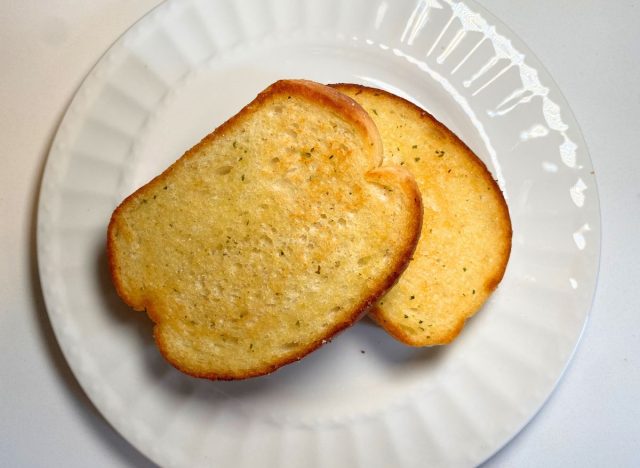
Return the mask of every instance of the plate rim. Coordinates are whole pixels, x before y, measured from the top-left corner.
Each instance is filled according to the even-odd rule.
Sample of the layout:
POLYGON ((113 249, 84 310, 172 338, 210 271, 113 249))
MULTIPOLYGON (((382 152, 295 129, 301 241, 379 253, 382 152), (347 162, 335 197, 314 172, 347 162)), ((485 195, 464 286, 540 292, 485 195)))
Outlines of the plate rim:
MULTIPOLYGON (((74 376, 93 405, 99 410, 100 414, 129 444, 146 457, 154 461, 148 453, 144 452, 96 405, 84 377, 75 370, 74 360, 64 342, 58 320, 52 316, 52 301, 46 292, 44 286, 47 281, 44 262, 46 257, 43 253, 46 236, 43 232, 43 225, 45 217, 43 213, 43 201, 50 192, 46 185, 51 177, 54 149, 61 138, 61 130, 69 125, 70 112, 82 98, 81 91, 96 78, 96 72, 109 54, 116 48, 122 46, 129 34, 143 23, 150 20, 153 15, 159 15, 162 10, 178 3, 176 0, 165 0, 145 13, 122 32, 100 55, 74 91, 73 96, 67 105, 56 129, 48 151, 39 186, 36 216, 36 253, 39 279, 49 320, 57 341, 74 376)), ((593 261, 593 283, 590 290, 588 305, 583 313, 582 324, 576 340, 568 357, 547 394, 541 400, 535 410, 526 417, 518 428, 496 447, 479 464, 485 463, 499 453, 528 426, 555 393, 573 360, 589 322, 598 287, 602 254, 602 216, 597 177, 593 173, 593 184, 589 187, 591 191, 590 209, 597 215, 597 225, 591 234, 590 243, 597 246, 593 261)), ((562 110, 563 120, 569 120, 573 130, 572 137, 577 137, 581 147, 581 159, 593 169, 593 164, 586 140, 573 111, 562 91, 553 77, 532 49, 505 23, 485 7, 474 0, 463 0, 459 2, 452 0, 443 0, 447 3, 463 3, 479 14, 498 30, 499 35, 506 37, 515 44, 518 51, 526 51, 527 61, 542 76, 542 80, 554 93, 554 102, 558 103, 562 110)))

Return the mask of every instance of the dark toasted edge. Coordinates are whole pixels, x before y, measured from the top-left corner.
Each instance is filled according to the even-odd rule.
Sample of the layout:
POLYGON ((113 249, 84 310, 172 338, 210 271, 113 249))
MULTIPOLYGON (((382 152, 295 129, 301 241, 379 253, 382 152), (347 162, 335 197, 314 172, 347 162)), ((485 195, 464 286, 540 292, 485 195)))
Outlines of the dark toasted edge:
POLYGON ((406 99, 384 90, 357 84, 347 83, 328 84, 338 90, 349 90, 355 93, 365 91, 382 94, 389 98, 398 102, 413 112, 419 113, 421 119, 426 120, 437 127, 450 141, 461 149, 469 159, 473 163, 480 169, 481 176, 492 188, 500 207, 502 218, 506 223, 504 227, 506 229, 505 236, 506 241, 501 254, 503 260, 494 274, 487 279, 481 292, 480 296, 484 295, 478 306, 459 318, 448 332, 429 338, 419 335, 410 335, 385 317, 384 310, 377 304, 373 306, 369 314, 371 318, 395 338, 408 345, 416 347, 447 344, 451 342, 460 334, 467 320, 480 310, 503 279, 511 253, 513 233, 509 209, 503 194, 488 168, 484 163, 460 138, 428 112, 406 99))
POLYGON ((365 315, 369 310, 397 281, 402 273, 407 267, 415 249, 421 232, 422 218, 422 200, 417 184, 411 175, 406 170, 406 182, 401 186, 410 198, 415 215, 411 217, 414 221, 410 228, 414 230, 409 237, 406 250, 399 256, 397 267, 385 278, 379 284, 367 298, 354 307, 349 319, 338 324, 322 338, 315 341, 295 355, 252 371, 234 374, 198 373, 190 370, 169 358, 166 346, 157 332, 161 318, 152 303, 144 297, 139 301, 127 294, 121 279, 117 273, 118 267, 114 249, 114 232, 125 206, 137 197, 142 195, 152 187, 161 185, 180 162, 195 156, 202 147, 210 143, 230 129, 239 124, 273 96, 279 94, 296 93, 313 102, 319 102, 350 119, 370 143, 370 154, 376 158, 371 165, 372 169, 379 167, 382 161, 382 144, 376 127, 368 113, 354 100, 330 87, 306 80, 281 80, 271 85, 262 92, 250 103, 204 138, 159 175, 124 199, 112 214, 108 227, 106 248, 110 273, 117 293, 125 303, 135 310, 145 311, 154 324, 154 338, 158 348, 166 361, 185 374, 195 377, 213 380, 240 380, 268 374, 287 364, 297 361, 331 340, 337 334, 351 326, 365 315))

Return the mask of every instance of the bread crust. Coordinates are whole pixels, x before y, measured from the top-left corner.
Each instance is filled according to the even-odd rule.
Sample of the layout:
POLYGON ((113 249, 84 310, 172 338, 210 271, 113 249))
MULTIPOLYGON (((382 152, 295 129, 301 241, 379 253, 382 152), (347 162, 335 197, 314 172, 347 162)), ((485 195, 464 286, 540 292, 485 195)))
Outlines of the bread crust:
POLYGON ((285 365, 296 361, 328 342, 337 334, 352 325, 368 312, 369 308, 393 286, 407 266, 416 247, 420 235, 422 219, 422 199, 416 182, 409 172, 399 167, 379 167, 382 161, 382 143, 374 123, 364 109, 352 99, 326 86, 306 80, 283 80, 275 83, 262 92, 237 114, 218 127, 159 175, 127 197, 113 212, 108 226, 106 247, 109 266, 115 289, 124 302, 135 310, 144 311, 155 324, 154 337, 160 352, 175 367, 188 375, 214 380, 236 380, 268 374, 285 365), (408 201, 406 205, 412 221, 408 228, 403 246, 394 268, 372 288, 368 296, 360 302, 352 306, 348 319, 336 324, 323 337, 312 342, 295 354, 276 362, 267 363, 250 371, 234 372, 205 372, 193 371, 189 366, 171 359, 165 337, 159 330, 164 319, 151 298, 143 296, 135 296, 129 293, 120 274, 120 267, 116 253, 115 234, 122 222, 122 214, 125 207, 151 189, 163 186, 179 164, 183 164, 196 155, 204 146, 213 142, 235 127, 243 125, 244 121, 261 106, 267 105, 274 96, 294 94, 314 103, 318 103, 333 110, 352 123, 369 145, 370 171, 363 175, 365 179, 378 183, 386 183, 400 188, 408 201))
MULTIPOLYGON (((495 199, 498 203, 498 215, 505 225, 504 237, 505 241, 500 247, 499 255, 501 259, 499 266, 485 280, 482 286, 483 290, 478 292, 488 298, 503 279, 510 256, 512 243, 512 228, 508 206, 497 183, 486 166, 464 142, 433 116, 410 101, 386 91, 357 84, 347 83, 337 83, 328 85, 342 92, 358 95, 363 92, 367 92, 381 95, 395 102, 396 106, 405 108, 412 114, 418 114, 420 119, 428 125, 436 128, 464 154, 468 162, 476 166, 483 181, 492 188, 492 192, 500 195, 495 199)), ((392 336, 405 344, 416 347, 447 344, 453 341, 463 329, 467 319, 474 315, 481 306, 466 313, 455 317, 455 322, 447 330, 439 330, 437 336, 431 332, 422 334, 413 334, 406 331, 399 323, 392 319, 383 306, 378 303, 372 307, 369 316, 392 336)))

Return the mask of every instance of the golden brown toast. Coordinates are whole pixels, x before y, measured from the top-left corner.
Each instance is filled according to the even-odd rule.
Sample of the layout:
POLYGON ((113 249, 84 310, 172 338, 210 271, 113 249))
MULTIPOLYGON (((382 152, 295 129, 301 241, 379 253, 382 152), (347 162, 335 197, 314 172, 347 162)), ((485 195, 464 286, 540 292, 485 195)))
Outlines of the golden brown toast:
POLYGON ((415 346, 437 345, 449 343, 459 334, 466 320, 480 308, 501 281, 510 255, 512 231, 508 209, 502 194, 485 165, 461 140, 428 113, 410 102, 385 91, 352 84, 331 85, 359 102, 369 113, 379 130, 383 141, 385 165, 398 164, 410 170, 414 175, 422 193, 424 209, 424 222, 420 241, 411 263, 395 287, 379 302, 370 315, 392 335, 404 343, 415 346))
POLYGON ((422 217, 421 198, 414 178, 401 167, 381 167, 382 151, 379 134, 367 113, 355 102, 332 88, 308 81, 279 81, 262 92, 255 100, 197 144, 161 174, 124 200, 112 215, 108 230, 108 254, 113 280, 120 297, 135 310, 144 310, 155 323, 154 336, 160 351, 171 364, 189 375, 213 379, 239 379, 265 374, 304 356, 359 319, 394 283, 406 267, 418 241, 422 217))

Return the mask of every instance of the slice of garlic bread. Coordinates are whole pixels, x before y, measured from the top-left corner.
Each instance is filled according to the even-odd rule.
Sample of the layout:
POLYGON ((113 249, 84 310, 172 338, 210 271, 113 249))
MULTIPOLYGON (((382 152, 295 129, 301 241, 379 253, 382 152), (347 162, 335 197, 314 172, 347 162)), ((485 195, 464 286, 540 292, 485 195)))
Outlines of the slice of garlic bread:
POLYGON ((459 334, 466 320, 480 308, 501 281, 510 255, 512 231, 508 209, 502 194, 485 165, 461 140, 428 113, 408 101, 387 92, 357 85, 341 84, 334 87, 357 101, 367 110, 379 129, 384 147, 384 164, 400 164, 414 174, 423 197, 424 211, 424 222, 420 241, 411 263, 395 287, 379 302, 370 315, 392 335, 404 343, 415 346, 423 346, 449 343, 459 334))
POLYGON ((329 87, 308 81, 292 80, 274 83, 241 111, 202 140, 165 171, 124 200, 112 215, 108 230, 108 254, 114 285, 124 301, 136 310, 144 310, 155 323, 154 336, 160 351, 171 364, 189 375, 213 379, 239 379, 265 374, 304 356, 356 321, 392 286, 407 265, 419 238, 422 215, 421 198, 413 176, 401 167, 381 167, 382 149, 378 132, 366 112, 352 100, 329 87))

